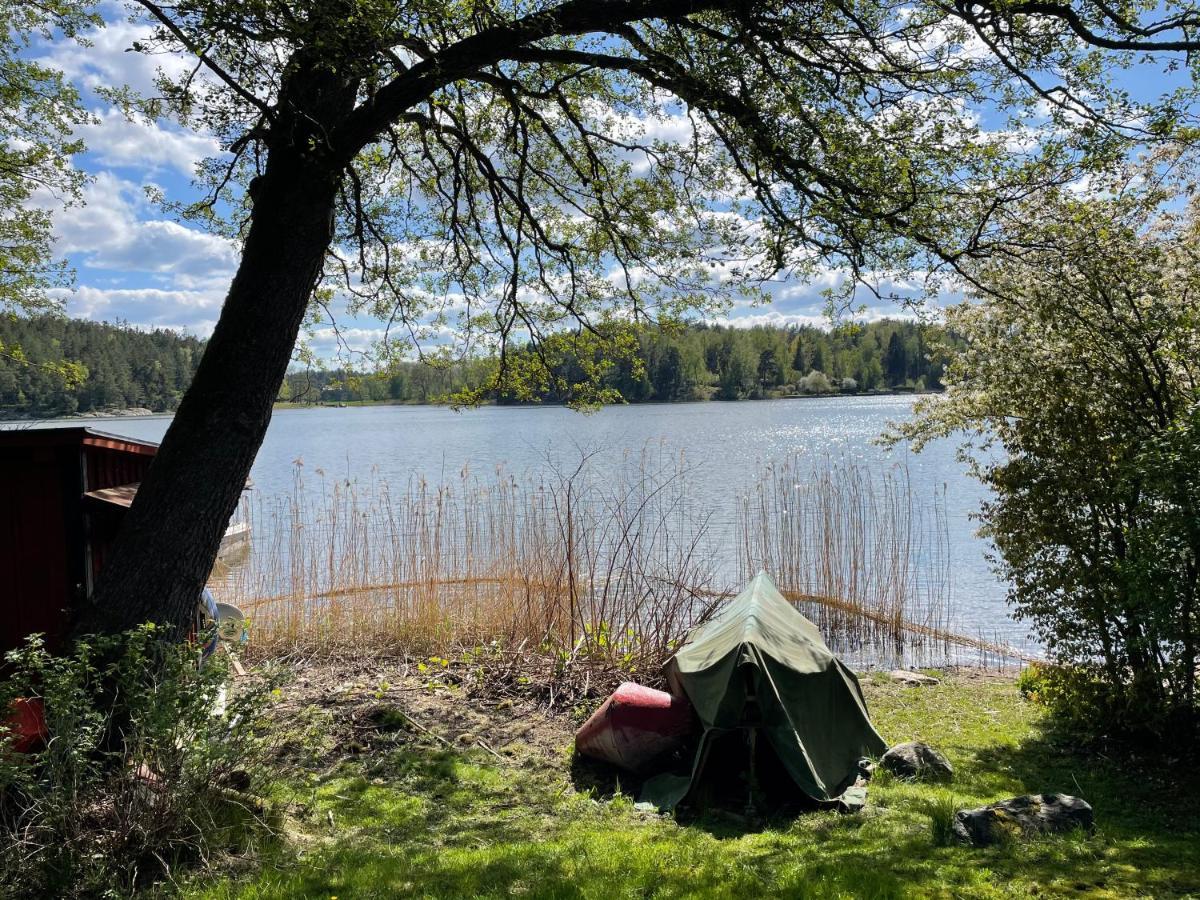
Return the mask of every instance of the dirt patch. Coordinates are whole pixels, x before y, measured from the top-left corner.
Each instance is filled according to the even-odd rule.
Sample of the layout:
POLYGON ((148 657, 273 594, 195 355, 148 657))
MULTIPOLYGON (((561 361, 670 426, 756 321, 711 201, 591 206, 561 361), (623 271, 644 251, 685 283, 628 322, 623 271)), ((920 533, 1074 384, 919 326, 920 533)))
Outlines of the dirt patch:
POLYGON ((340 757, 366 752, 379 743, 405 737, 460 749, 479 747, 501 760, 523 760, 534 757, 566 763, 568 748, 585 709, 551 711, 535 696, 523 697, 490 689, 486 683, 471 685, 449 666, 403 659, 392 660, 312 661, 296 664, 292 678, 281 688, 282 696, 275 709, 282 719, 299 718, 308 710, 319 709, 328 724, 332 755, 340 757))
MULTIPOLYGON (((588 693, 568 706, 550 701, 543 682, 518 676, 499 678, 477 667, 432 657, 428 659, 366 657, 293 661, 276 710, 282 722, 299 722, 317 712, 323 747, 320 754, 326 763, 370 752, 385 744, 416 742, 463 750, 479 747, 500 761, 538 762, 570 767, 569 749, 576 729, 603 700, 618 679, 597 677, 588 693)), ((950 683, 1012 682, 1014 671, 957 667, 938 671, 937 675, 950 683)), ((861 678, 867 697, 922 689, 881 682, 879 673, 864 673, 861 678)))

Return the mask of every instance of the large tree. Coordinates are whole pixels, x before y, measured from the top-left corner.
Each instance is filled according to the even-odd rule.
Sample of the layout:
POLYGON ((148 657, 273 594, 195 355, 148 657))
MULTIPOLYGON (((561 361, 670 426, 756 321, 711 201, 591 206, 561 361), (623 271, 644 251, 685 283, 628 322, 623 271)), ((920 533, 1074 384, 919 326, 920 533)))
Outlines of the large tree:
MULTIPOLYGON (((428 329, 450 329, 500 348, 495 388, 517 394, 542 384, 555 360, 506 353, 510 337, 535 348, 562 346, 563 336, 616 353, 630 350, 629 320, 677 316, 784 271, 801 278, 833 265, 858 276, 958 262, 987 251, 1009 205, 1046 184, 1067 182, 1108 154, 1130 130, 1170 133, 1181 125, 1172 102, 1151 117, 1108 88, 1088 46, 1130 50, 1189 48, 1197 17, 1168 3, 1167 20, 1147 25, 1136 8, 1088 1, 1015 3, 869 0, 415 0, 187 0, 169 5, 140 0, 130 9, 156 30, 136 51, 190 54, 196 68, 140 105, 149 115, 169 114, 218 134, 229 153, 205 169, 212 193, 186 213, 225 227, 241 242, 242 259, 202 362, 125 523, 82 628, 113 629, 151 618, 177 627, 187 620, 261 441, 305 316, 315 302, 369 312, 419 342, 428 329), (1008 116, 1005 131, 984 131, 982 116, 1008 116)), ((585 393, 601 372, 584 368, 570 388, 585 393)))

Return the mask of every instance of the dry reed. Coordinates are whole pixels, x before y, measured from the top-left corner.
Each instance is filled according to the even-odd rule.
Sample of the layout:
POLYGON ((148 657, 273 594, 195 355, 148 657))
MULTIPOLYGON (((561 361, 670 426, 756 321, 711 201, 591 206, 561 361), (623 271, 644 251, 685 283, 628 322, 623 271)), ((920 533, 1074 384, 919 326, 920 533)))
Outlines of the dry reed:
POLYGON ((739 501, 738 548, 740 568, 746 577, 764 568, 818 626, 835 649, 899 663, 914 656, 945 657, 951 644, 963 642, 948 630, 951 575, 948 529, 942 494, 937 492, 918 503, 907 467, 900 463, 876 475, 862 465, 851 461, 793 456, 767 467, 752 491, 739 501))
POLYGON ((464 469, 453 484, 434 487, 416 480, 398 494, 384 482, 331 481, 318 472, 316 490, 298 466, 291 496, 257 501, 250 511, 255 547, 246 563, 218 573, 216 581, 221 596, 242 607, 252 616, 255 643, 276 650, 290 646, 310 652, 340 652, 362 648, 445 654, 448 648, 518 647, 558 656, 564 668, 589 659, 633 671, 654 665, 695 619, 695 592, 711 587, 711 562, 702 550, 708 523, 688 497, 684 462, 646 452, 632 456, 606 480, 590 477, 591 454, 569 472, 549 468, 542 477, 522 480, 501 469, 486 482, 464 469))
POLYGON ((529 659, 539 659, 550 682, 601 671, 654 680, 664 659, 695 624, 712 614, 747 576, 765 567, 839 650, 871 663, 919 650, 927 655, 954 646, 996 651, 989 643, 950 634, 945 625, 948 614, 949 571, 947 526, 940 502, 919 505, 903 468, 874 480, 863 466, 849 462, 808 465, 794 458, 768 468, 752 492, 740 501, 735 535, 714 534, 709 515, 689 492, 688 465, 665 451, 645 449, 613 468, 599 465, 594 454, 582 453, 577 466, 565 471, 548 464, 540 475, 521 479, 501 468, 484 480, 465 468, 451 483, 435 487, 417 479, 398 492, 382 481, 348 482, 297 467, 292 495, 250 503, 253 549, 245 563, 217 572, 215 583, 222 597, 246 609, 252 620, 253 643, 261 652, 431 654, 444 666, 454 659, 522 660, 509 668, 529 670, 529 659))

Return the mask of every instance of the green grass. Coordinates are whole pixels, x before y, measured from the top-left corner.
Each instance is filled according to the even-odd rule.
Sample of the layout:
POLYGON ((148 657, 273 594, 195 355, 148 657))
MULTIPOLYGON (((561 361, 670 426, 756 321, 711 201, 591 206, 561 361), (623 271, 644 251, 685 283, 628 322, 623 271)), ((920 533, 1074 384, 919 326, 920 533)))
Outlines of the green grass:
POLYGON ((480 749, 450 749, 432 742, 400 741, 343 764, 307 785, 290 786, 307 807, 285 839, 250 873, 192 882, 184 893, 195 898, 555 897, 820 897, 824 898, 1200 896, 1200 783, 1190 768, 1170 782, 1162 767, 1076 755, 1045 736, 1041 710, 1021 699, 1012 683, 950 679, 935 687, 909 688, 863 679, 876 725, 889 742, 923 739, 945 751, 957 771, 951 786, 918 786, 880 777, 870 786, 868 807, 862 814, 812 813, 752 832, 719 818, 686 825, 637 811, 630 796, 576 788, 566 747, 556 757, 529 751, 504 765, 480 749), (1098 826, 1094 835, 1073 834, 982 850, 943 844, 948 805, 975 805, 1023 792, 1061 791, 1082 796, 1094 805, 1098 826))

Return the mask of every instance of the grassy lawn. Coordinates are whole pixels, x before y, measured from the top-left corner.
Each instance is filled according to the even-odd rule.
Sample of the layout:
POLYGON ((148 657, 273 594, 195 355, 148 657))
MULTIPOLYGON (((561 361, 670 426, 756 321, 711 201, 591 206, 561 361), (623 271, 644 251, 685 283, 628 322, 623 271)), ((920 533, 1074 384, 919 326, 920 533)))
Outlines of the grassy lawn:
MULTIPOLYGON (((570 755, 571 720, 541 728, 529 739, 482 745, 452 722, 426 731, 405 727, 375 732, 359 727, 337 761, 279 788, 293 810, 285 836, 252 871, 191 883, 184 894, 196 898, 535 897, 891 897, 1200 896, 1200 781, 1193 770, 1171 773, 1161 766, 1077 755, 1046 737, 1041 709, 1023 701, 1010 680, 956 675, 933 687, 915 688, 863 679, 873 717, 888 742, 923 739, 945 751, 957 770, 949 788, 910 785, 880 777, 870 786, 868 808, 860 814, 814 813, 754 830, 719 816, 685 825, 637 810, 627 794, 587 787, 570 755), (951 797, 960 808, 1024 792, 1059 791, 1085 797, 1095 807, 1098 830, 987 850, 934 845, 930 812, 951 797)), ((429 727, 436 709, 426 698, 421 721, 429 727)))

